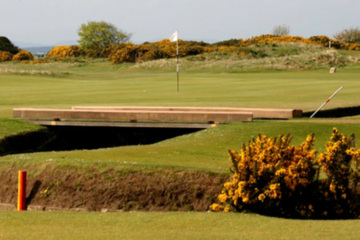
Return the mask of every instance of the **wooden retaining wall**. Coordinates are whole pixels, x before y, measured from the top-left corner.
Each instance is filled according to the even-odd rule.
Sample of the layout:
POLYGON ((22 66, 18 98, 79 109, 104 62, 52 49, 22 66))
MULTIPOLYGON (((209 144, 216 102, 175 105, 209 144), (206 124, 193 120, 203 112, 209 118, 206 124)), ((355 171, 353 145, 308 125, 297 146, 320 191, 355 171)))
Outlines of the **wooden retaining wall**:
POLYGON ((253 115, 251 112, 235 111, 230 112, 220 111, 197 111, 191 110, 187 111, 181 110, 156 110, 158 111, 142 109, 135 110, 107 109, 73 109, 69 110, 65 109, 45 109, 23 108, 18 108, 13 110, 13 118, 32 119, 76 120, 106 120, 111 121, 115 120, 128 121, 154 121, 187 122, 245 122, 252 121, 253 115))
POLYGON ((217 108, 211 107, 152 107, 130 106, 114 106, 108 107, 110 106, 105 107, 99 106, 73 106, 72 109, 75 110, 92 110, 131 111, 171 111, 194 112, 224 112, 228 113, 235 112, 245 112, 253 114, 253 118, 260 119, 288 119, 292 118, 301 117, 303 113, 303 110, 293 109, 279 109, 257 108, 237 108, 215 107, 217 108))

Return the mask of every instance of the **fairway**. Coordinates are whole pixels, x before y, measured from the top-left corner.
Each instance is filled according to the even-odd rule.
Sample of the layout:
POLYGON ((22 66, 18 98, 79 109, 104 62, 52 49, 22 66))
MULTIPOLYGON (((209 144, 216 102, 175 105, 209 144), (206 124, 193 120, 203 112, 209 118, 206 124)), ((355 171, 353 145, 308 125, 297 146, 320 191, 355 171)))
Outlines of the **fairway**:
MULTIPOLYGON (((0 74, 0 117, 11 117, 13 108, 26 107, 57 108, 69 108, 74 105, 123 106, 168 106, 233 107, 284 108, 301 109, 305 111, 314 110, 332 94, 340 85, 345 87, 326 108, 355 106, 359 104, 359 97, 356 89, 360 87, 360 75, 357 71, 343 70, 335 74, 330 74, 326 71, 286 72, 262 72, 222 73, 190 72, 182 72, 180 79, 180 92, 176 91, 176 74, 169 72, 164 72, 124 69, 105 63, 83 65, 77 64, 72 65, 59 63, 59 67, 55 65, 45 66, 31 66, 36 71, 40 71, 45 68, 59 75, 51 76, 23 74, 0 74)), ((15 67, 19 68, 22 66, 8 64, 0 67, 15 67)))
MULTIPOLYGON (((167 71, 135 70, 128 66, 118 66, 103 61, 83 63, 62 63, 32 66, 7 63, 0 66, 1 68, 26 69, 36 74, 0 73, 0 137, 2 138, 24 132, 37 131, 40 127, 10 119, 14 108, 29 107, 69 109, 73 106, 158 106, 217 107, 294 108, 312 112, 337 89, 341 86, 345 88, 324 108, 359 106, 360 72, 349 69, 341 69, 335 74, 329 74, 327 70, 286 72, 268 71, 228 73, 224 72, 186 71, 180 73, 180 91, 176 92, 176 73, 167 71), (38 74, 44 70, 50 71, 52 75, 38 74)), ((137 239, 146 237, 146 239, 284 239, 307 239, 311 238, 332 239, 355 239, 359 234, 359 221, 308 221, 279 219, 251 214, 231 214, 200 212, 114 212, 110 213, 88 212, 29 212, 0 211, 0 239, 37 239, 41 238, 58 239, 137 239)), ((309 121, 305 118, 289 121, 274 121, 256 120, 250 123, 231 123, 148 145, 122 146, 111 148, 91 150, 60 151, 14 154, 0 157, 0 172, 14 171, 27 167, 29 176, 39 177, 49 171, 73 169, 83 172, 95 169, 101 173, 111 171, 118 172, 120 176, 136 172, 146 173, 166 171, 171 172, 204 172, 212 176, 230 176, 228 154, 229 149, 238 150, 242 144, 246 143, 260 133, 275 137, 284 134, 291 134, 293 144, 297 145, 304 141, 308 134, 315 133, 316 140, 315 149, 320 152, 325 149, 325 142, 329 139, 333 126, 348 135, 354 133, 360 137, 360 124, 345 122, 332 123, 332 119, 328 119, 324 122, 309 121)), ((46 185, 38 190, 43 192, 46 185)))
POLYGON ((233 239, 240 240, 344 240, 360 239, 360 27, 359 22, 360 0, 318 2, 309 0, 299 1, 177 1, 155 0, 121 1, 112 0, 100 1, 49 1, 0 1, 2 26, 0 37, 0 240, 133 240, 233 239))
POLYGON ((202 213, 192 212, 163 213, 157 212, 148 213, 138 212, 121 213, 69 212, 0 212, 0 238, 4 240, 17 239, 121 239, 245 239, 294 239, 298 240, 309 239, 357 239, 360 233, 360 224, 359 220, 339 221, 308 221, 279 219, 251 214, 217 213, 202 213))

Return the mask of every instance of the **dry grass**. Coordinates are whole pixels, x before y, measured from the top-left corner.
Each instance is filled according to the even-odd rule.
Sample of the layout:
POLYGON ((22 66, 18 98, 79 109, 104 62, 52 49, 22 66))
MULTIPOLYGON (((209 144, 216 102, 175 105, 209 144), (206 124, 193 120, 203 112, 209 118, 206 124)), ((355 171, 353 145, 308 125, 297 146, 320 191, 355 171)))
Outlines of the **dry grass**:
POLYGON ((6 74, 12 74, 29 75, 38 75, 55 76, 60 74, 54 71, 46 70, 26 70, 20 69, 4 68, 0 68, 0 75, 1 73, 6 74))
MULTIPOLYGON (((337 50, 329 49, 323 47, 296 43, 276 44, 274 48, 273 45, 265 45, 251 46, 245 49, 246 54, 230 53, 206 53, 201 55, 188 57, 180 59, 180 68, 184 71, 196 71, 200 70, 233 72, 242 71, 273 70, 303 70, 324 69, 334 66, 341 67, 345 67, 355 63, 359 63, 360 59, 355 56, 341 54, 337 50)), ((176 68, 176 59, 162 59, 134 64, 131 69, 161 70, 172 70, 176 68)))

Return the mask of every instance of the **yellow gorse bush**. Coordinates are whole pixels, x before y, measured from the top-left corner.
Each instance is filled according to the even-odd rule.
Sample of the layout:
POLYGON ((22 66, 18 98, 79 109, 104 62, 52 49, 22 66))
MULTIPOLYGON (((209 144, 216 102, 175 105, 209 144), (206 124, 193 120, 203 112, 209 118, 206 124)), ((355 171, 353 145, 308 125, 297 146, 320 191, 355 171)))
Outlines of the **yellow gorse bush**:
POLYGON ((48 52, 46 56, 47 58, 58 59, 62 59, 78 57, 82 55, 83 53, 83 52, 79 47, 74 45, 75 46, 57 46, 53 48, 48 52))
MULTIPOLYGON (((152 43, 146 42, 142 44, 136 45, 132 43, 121 43, 117 45, 112 46, 112 50, 108 58, 114 63, 131 62, 140 62, 159 59, 166 58, 172 58, 176 57, 176 43, 171 43, 169 39, 165 39, 152 43)), ((179 56, 182 57, 199 54, 205 51, 204 46, 210 45, 199 42, 179 40, 179 56)))
POLYGON ((233 150, 229 151, 232 175, 231 180, 225 183, 222 192, 218 196, 218 202, 209 207, 214 211, 252 211, 269 215, 288 217, 311 218, 352 218, 360 216, 359 201, 359 196, 355 189, 360 179, 359 169, 360 157, 360 150, 356 150, 353 145, 354 137, 349 140, 334 127, 330 141, 326 145, 326 151, 320 154, 318 158, 313 146, 315 141, 314 135, 308 135, 304 142, 297 146, 290 145, 291 136, 280 136, 276 139, 261 134, 247 144, 242 146, 239 152, 233 150), (324 174, 327 178, 322 178, 319 174, 324 174))
MULTIPOLYGON (((338 41, 325 36, 314 36, 309 38, 305 38, 298 36, 291 36, 287 35, 283 36, 265 35, 261 35, 246 39, 233 39, 213 44, 201 42, 179 40, 179 56, 182 57, 197 55, 203 53, 217 52, 223 54, 236 54, 242 56, 249 54, 250 49, 243 49, 252 45, 270 44, 277 43, 300 43, 324 46, 324 47, 328 47, 330 41, 332 48, 340 49, 359 50, 360 46, 359 44, 350 44, 338 41)), ((117 45, 112 45, 105 50, 103 49, 99 49, 97 54, 92 53, 91 56, 107 56, 113 63, 132 62, 140 62, 165 58, 172 58, 176 57, 176 44, 170 42, 167 38, 153 43, 146 42, 142 44, 136 45, 132 43, 121 43, 117 45)))
POLYGON ((10 52, 4 51, 0 51, 0 62, 7 61, 13 60, 12 59, 12 54, 10 52))
POLYGON ((28 51, 24 50, 20 50, 18 53, 13 56, 12 60, 15 61, 31 60, 33 60, 33 55, 28 51))

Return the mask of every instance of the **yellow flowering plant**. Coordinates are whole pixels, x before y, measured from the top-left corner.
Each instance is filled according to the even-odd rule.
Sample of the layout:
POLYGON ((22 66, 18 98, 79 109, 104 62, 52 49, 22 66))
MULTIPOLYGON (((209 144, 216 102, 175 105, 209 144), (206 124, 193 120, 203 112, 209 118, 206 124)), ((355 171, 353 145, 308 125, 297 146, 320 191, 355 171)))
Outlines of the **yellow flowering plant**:
POLYGON ((33 60, 33 55, 28 51, 24 50, 20 50, 18 53, 13 56, 12 60, 15 61, 29 60, 33 60))
POLYGON ((78 57, 82 55, 83 55, 84 52, 77 46, 75 45, 71 45, 73 46, 56 46, 49 51, 46 56, 47 58, 54 59, 65 59, 78 57))
POLYGON ((314 135, 308 135, 304 142, 297 146, 290 145, 291 139, 290 135, 273 138, 263 135, 258 136, 247 144, 242 146, 239 152, 233 150, 229 151, 232 175, 231 179, 225 183, 222 192, 218 196, 218 202, 209 207, 214 211, 250 211, 268 215, 296 218, 352 218, 360 216, 360 209, 356 210, 359 206, 357 199, 356 187, 360 179, 359 169, 360 161, 360 150, 354 149, 354 136, 348 139, 334 128, 330 141, 326 145, 326 152, 320 154, 318 158, 313 146, 315 141, 314 135))
POLYGON ((13 56, 10 52, 4 51, 0 51, 0 62, 7 61, 8 61, 12 60, 12 56, 13 56))

